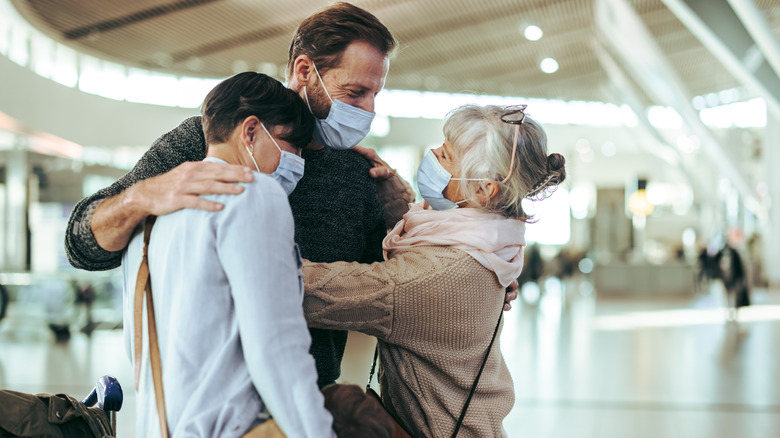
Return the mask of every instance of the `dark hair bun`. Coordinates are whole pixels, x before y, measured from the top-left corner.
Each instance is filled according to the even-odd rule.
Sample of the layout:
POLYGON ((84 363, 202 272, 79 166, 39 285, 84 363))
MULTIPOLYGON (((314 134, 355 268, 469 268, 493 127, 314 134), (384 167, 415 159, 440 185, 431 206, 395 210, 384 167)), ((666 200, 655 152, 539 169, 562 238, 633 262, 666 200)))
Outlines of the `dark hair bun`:
POLYGON ((547 156, 547 170, 549 175, 554 175, 553 179, 559 184, 564 181, 566 176, 565 165, 565 160, 564 156, 558 153, 553 153, 547 156))

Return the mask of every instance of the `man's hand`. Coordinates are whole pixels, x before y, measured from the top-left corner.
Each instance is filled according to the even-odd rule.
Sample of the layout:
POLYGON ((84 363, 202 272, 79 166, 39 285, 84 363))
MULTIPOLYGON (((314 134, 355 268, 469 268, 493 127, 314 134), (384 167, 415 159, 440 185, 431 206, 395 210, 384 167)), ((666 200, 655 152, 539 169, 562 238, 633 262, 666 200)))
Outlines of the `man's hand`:
POLYGON ((212 211, 220 211, 224 205, 199 197, 200 195, 219 194, 239 194, 245 189, 236 183, 253 181, 253 176, 251 170, 243 166, 209 162, 186 162, 168 172, 136 183, 123 192, 116 196, 104 199, 93 212, 90 222, 90 227, 99 246, 107 251, 118 251, 125 248, 136 225, 149 215, 165 215, 186 208, 191 208, 212 211))
POLYGON ((518 292, 519 284, 517 280, 514 280, 506 289, 505 301, 504 306, 504 311, 508 311, 512 308, 510 302, 518 298, 518 292))
POLYGON ((131 187, 133 199, 145 214, 159 216, 169 214, 184 208, 190 208, 211 211, 218 211, 224 208, 222 204, 204 199, 199 195, 224 194, 239 194, 243 192, 244 188, 236 183, 253 181, 253 176, 251 170, 245 166, 208 162, 185 162, 166 173, 139 182, 131 187))
POLYGON ((380 181, 388 179, 395 175, 396 171, 389 166, 385 161, 380 158, 375 150, 357 145, 353 149, 354 151, 362 155, 372 166, 369 173, 372 177, 380 181))

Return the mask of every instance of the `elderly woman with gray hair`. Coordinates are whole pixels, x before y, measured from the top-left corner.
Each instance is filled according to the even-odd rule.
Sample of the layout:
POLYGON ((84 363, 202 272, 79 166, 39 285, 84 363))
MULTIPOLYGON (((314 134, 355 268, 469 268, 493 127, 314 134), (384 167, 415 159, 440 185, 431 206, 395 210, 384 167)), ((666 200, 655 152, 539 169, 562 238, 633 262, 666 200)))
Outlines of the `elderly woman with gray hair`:
POLYGON ((564 157, 557 153, 548 155, 545 130, 524 113, 525 105, 510 107, 466 105, 451 112, 444 126, 444 144, 426 153, 418 171, 418 186, 425 201, 414 205, 383 241, 385 261, 371 264, 349 263, 308 263, 304 264, 305 290, 304 307, 309 326, 329 329, 354 330, 377 337, 381 368, 379 374, 382 403, 412 436, 447 437, 505 437, 502 422, 514 404, 513 382, 498 345, 505 287, 518 277, 522 269, 525 225, 531 218, 522 208, 523 198, 543 198, 565 179, 564 157))

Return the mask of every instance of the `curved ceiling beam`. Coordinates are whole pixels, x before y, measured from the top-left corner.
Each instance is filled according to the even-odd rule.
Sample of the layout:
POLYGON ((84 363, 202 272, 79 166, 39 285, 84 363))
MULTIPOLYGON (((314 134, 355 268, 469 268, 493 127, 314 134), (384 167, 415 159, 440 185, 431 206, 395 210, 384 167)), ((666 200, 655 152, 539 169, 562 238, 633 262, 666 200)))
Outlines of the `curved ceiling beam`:
POLYGON ((747 88, 765 99, 768 107, 776 119, 780 120, 780 80, 775 72, 764 60, 749 33, 729 5, 726 0, 663 0, 664 3, 740 83, 747 88))
POLYGON ((177 2, 146 9, 121 17, 92 24, 63 32, 63 36, 67 39, 73 40, 85 37, 96 32, 104 32, 114 30, 122 27, 162 16, 193 7, 220 0, 182 0, 177 2))
POLYGON ((774 70, 776 75, 780 75, 780 45, 762 12, 756 6, 752 0, 727 0, 732 8, 763 53, 764 57, 774 70))
MULTIPOLYGON (((659 104, 673 108, 682 119, 684 128, 699 138, 703 149, 714 166, 733 183, 743 198, 746 206, 761 220, 765 220, 767 216, 766 206, 761 202, 745 177, 702 121, 698 113, 692 106, 690 94, 655 40, 634 9, 629 5, 627 0, 600 0, 596 2, 595 15, 598 28, 608 36, 606 40, 627 68, 632 77, 648 96, 659 104)), ((673 0, 664 0, 666 4, 673 0)))

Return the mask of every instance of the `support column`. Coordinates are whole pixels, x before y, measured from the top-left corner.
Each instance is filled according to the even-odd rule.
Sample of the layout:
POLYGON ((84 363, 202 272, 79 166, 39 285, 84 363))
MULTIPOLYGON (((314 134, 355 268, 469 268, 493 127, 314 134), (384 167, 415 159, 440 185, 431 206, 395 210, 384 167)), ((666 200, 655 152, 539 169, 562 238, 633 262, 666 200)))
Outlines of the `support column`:
POLYGON ((27 235, 28 187, 29 167, 27 150, 21 142, 26 141, 22 138, 17 136, 16 144, 7 154, 8 160, 6 164, 5 205, 5 229, 4 262, 3 270, 10 271, 26 271, 29 267, 27 260, 28 240, 27 235))
POLYGON ((780 287, 780 269, 776 269, 780 266, 780 170, 780 122, 768 111, 763 150, 766 182, 770 199, 767 223, 761 226, 763 237, 763 260, 764 272, 771 287, 780 287))

